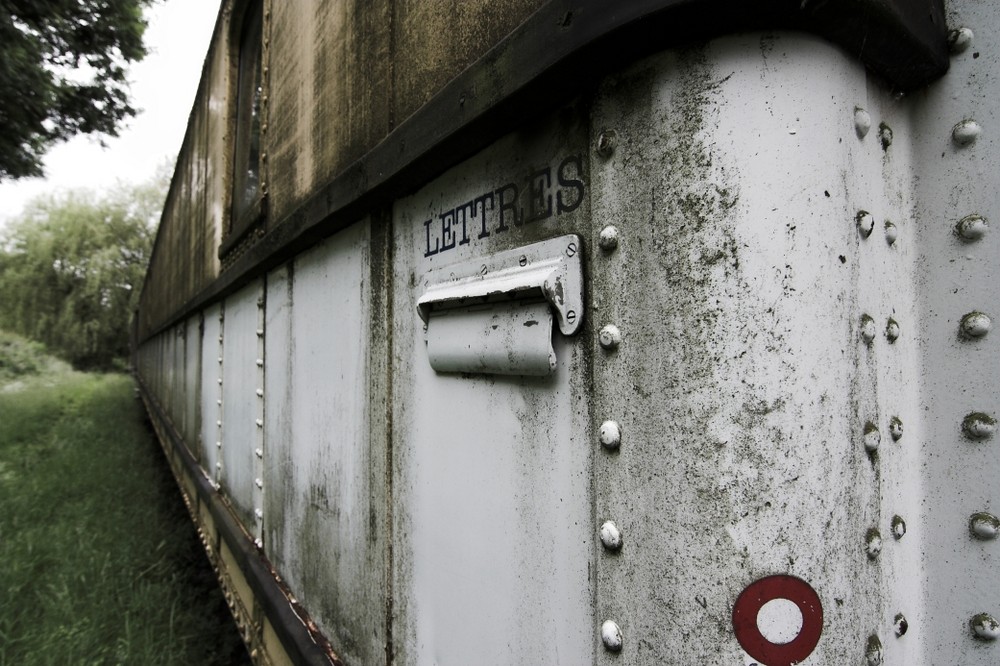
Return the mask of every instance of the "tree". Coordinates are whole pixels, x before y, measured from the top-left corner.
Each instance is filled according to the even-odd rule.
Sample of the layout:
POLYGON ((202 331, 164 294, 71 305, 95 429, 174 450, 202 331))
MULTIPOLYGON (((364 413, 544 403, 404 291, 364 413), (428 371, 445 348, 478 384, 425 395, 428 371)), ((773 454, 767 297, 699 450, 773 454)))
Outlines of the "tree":
POLYGON ((141 288, 168 182, 164 171, 150 182, 139 186, 121 186, 100 199, 89 191, 73 191, 32 201, 21 216, 10 223, 0 240, 0 327, 44 343, 48 348, 80 368, 108 368, 127 357, 129 321, 141 288))
POLYGON ((0 0, 0 116, 0 180, 42 175, 41 157, 53 144, 81 133, 116 136, 122 122, 137 113, 128 100, 127 65, 144 58, 143 36, 146 26, 142 13, 152 0, 0 0))

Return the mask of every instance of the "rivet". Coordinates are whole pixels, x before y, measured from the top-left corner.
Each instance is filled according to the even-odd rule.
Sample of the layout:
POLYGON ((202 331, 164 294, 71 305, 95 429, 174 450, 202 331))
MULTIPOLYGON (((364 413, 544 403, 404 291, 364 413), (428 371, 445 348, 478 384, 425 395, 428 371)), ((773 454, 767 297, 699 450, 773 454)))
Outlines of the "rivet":
POLYGON ((223 384, 223 380, 222 378, 218 378, 217 382, 220 386, 221 385, 223 384))
POLYGON ((879 132, 878 134, 879 140, 884 151, 892 144, 893 138, 893 133, 890 127, 886 123, 882 122, 879 126, 879 132))
POLYGON ((898 322, 893 318, 889 318, 885 330, 885 336, 890 343, 894 343, 899 338, 900 332, 900 328, 898 322))
POLYGON ((952 133, 952 138, 955 143, 960 146, 967 146, 975 143, 981 133, 982 129, 980 125, 976 121, 969 119, 965 119, 956 124, 953 128, 952 133))
POLYGON ((223 357, 219 356, 217 359, 218 363, 221 364, 223 363, 223 357))
POLYGON ((264 390, 262 389, 258 389, 257 388, 256 393, 257 396, 262 398, 264 395, 264 390))
POLYGON ((894 632, 897 637, 901 637, 906 634, 908 627, 908 623, 905 617, 901 612, 894 617, 894 632))
POLYGON ((987 439, 993 436, 996 430, 997 423, 995 418, 983 412, 974 412, 965 416, 962 423, 962 428, 963 432, 968 439, 981 440, 987 439))
POLYGON ((254 513, 258 521, 263 520, 263 516, 264 516, 262 509, 258 508, 256 508, 254 513))
POLYGON ((883 662, 883 652, 881 642, 877 635, 873 634, 868 637, 866 648, 866 658, 868 666, 880 666, 883 662))
POLYGON ((257 458, 262 459, 263 457, 263 451, 260 447, 255 449, 255 454, 257 458))
POLYGON ((868 211, 860 210, 857 213, 855 218, 858 230, 861 236, 866 239, 869 238, 873 231, 875 222, 873 216, 868 211))
POLYGON ((867 134, 871 127, 871 118, 869 113, 860 107, 855 107, 854 118, 855 130, 858 137, 862 140, 867 134))
POLYGON ((602 328, 599 334, 599 342, 602 348, 606 350, 613 350, 618 348, 622 341, 622 335, 618 327, 612 324, 608 324, 602 328))
POLYGON ((264 335, 264 330, 262 329, 257 329, 256 332, 257 337, 263 337, 264 335))
POLYGON ((263 297, 259 297, 257 300, 257 303, 258 307, 263 307, 265 302, 263 297))
POLYGON ((615 450, 620 447, 621 439, 621 430, 620 425, 615 421, 609 420, 602 423, 599 433, 599 441, 604 448, 611 450, 615 450))
POLYGON ((961 239, 970 242, 977 241, 983 238, 988 230, 988 221, 980 215, 976 214, 971 214, 961 219, 956 226, 956 232, 961 239))
POLYGON ((263 488, 263 482, 261 478, 256 478, 255 480, 255 484, 259 490, 263 488))
POLYGON ((860 321, 860 335, 865 344, 871 345, 876 335, 876 326, 873 318, 867 314, 863 314, 860 321))
POLYGON ((607 225, 601 230, 599 238, 599 247, 606 252, 611 252, 617 248, 619 241, 619 230, 613 225, 607 225))
POLYGON ((221 420, 217 420, 217 427, 222 427, 222 422, 221 420))
POLYGON ((222 406, 223 402, 221 399, 218 399, 217 401, 217 405, 220 406, 222 406))
POLYGON ((989 316, 981 312, 970 312, 962 317, 960 328, 962 335, 967 338, 980 338, 985 336, 991 330, 991 320, 989 316))
MULTIPOLYGON (((218 338, 218 341, 220 344, 224 342, 223 336, 220 335, 218 338)), ((220 320, 221 322, 221 317, 220 320)))
POLYGON ((257 538, 254 542, 255 546, 259 549, 263 549, 263 542, 261 538, 257 538))
POLYGON ((222 469, 222 465, 221 461, 216 463, 216 468, 217 470, 221 470, 222 469))
POLYGON ((972 30, 966 27, 950 30, 948 37, 948 42, 951 53, 955 54, 959 54, 967 50, 974 38, 974 34, 972 30))
POLYGON ((607 620, 602 623, 601 630, 601 635, 602 641, 606 649, 612 652, 620 652, 622 648, 623 638, 621 630, 618 624, 611 620, 607 620))
POLYGON ((885 235, 886 240, 887 244, 891 246, 894 245, 898 237, 898 230, 895 224, 887 221, 884 225, 885 235))
POLYGON ((263 428, 264 423, 263 423, 262 419, 257 419, 256 418, 255 423, 258 428, 263 428))
POLYGON ((991 514, 983 512, 976 512, 970 518, 969 525, 970 533, 977 539, 986 541, 996 539, 1000 530, 1000 519, 991 514))
POLYGON ((263 367, 264 363, 264 360, 259 358, 257 359, 256 360, 256 365, 259 367, 263 367))
POLYGON ((900 515, 894 515, 891 521, 891 528, 893 536, 896 540, 902 539, 903 536, 905 536, 907 529, 905 521, 900 515))
POLYGON ((877 427, 871 422, 867 422, 864 427, 864 446, 867 451, 872 452, 876 451, 879 448, 881 440, 881 436, 877 427))
POLYGON ((971 618, 970 625, 974 636, 978 639, 986 641, 993 641, 1000 637, 1000 624, 989 613, 979 613, 971 618))
POLYGON ((216 447, 219 449, 223 448, 222 447, 222 443, 221 441, 217 441, 216 443, 216 447))
POLYGON ((889 431, 891 436, 894 441, 898 441, 903 435, 903 425, 901 420, 898 417, 894 416, 890 419, 889 426, 889 431))
POLYGON ((881 552, 883 543, 879 530, 876 528, 869 528, 866 533, 865 542, 865 551, 870 560, 876 560, 881 552))
POLYGON ((605 129, 600 132, 597 141, 596 148, 597 154, 606 159, 611 156, 616 148, 617 140, 616 131, 605 129))
POLYGON ((621 550, 623 543, 623 539, 620 531, 616 524, 612 521, 607 521, 600 527, 600 538, 603 545, 607 550, 615 552, 621 550))

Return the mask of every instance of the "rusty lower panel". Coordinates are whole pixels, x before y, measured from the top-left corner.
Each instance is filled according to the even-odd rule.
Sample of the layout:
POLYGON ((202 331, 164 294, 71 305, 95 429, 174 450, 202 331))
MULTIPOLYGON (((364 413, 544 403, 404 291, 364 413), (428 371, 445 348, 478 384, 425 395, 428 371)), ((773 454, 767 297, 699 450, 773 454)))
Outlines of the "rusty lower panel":
POLYGON ((295 600, 267 559, 256 547, 224 499, 205 476, 188 448, 141 378, 136 373, 135 378, 143 401, 189 512, 198 529, 199 536, 219 581, 228 605, 254 663, 264 666, 276 666, 288 664, 307 664, 315 666, 342 666, 342 662, 304 609, 295 600))

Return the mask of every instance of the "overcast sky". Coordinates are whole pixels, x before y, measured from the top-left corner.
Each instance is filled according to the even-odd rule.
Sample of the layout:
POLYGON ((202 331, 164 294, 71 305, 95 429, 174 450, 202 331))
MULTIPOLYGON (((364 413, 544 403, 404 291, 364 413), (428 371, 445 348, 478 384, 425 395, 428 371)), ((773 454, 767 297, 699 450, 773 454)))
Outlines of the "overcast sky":
POLYGON ((51 150, 45 158, 45 178, 0 183, 0 225, 19 214, 27 201, 39 195, 64 189, 88 188, 99 192, 121 182, 143 182, 151 177, 159 164, 169 158, 172 162, 180 148, 219 7, 219 0, 158 0, 147 11, 148 27, 145 38, 149 53, 143 61, 131 68, 130 76, 133 105, 142 111, 130 121, 117 139, 106 139, 107 148, 102 148, 95 138, 80 136, 51 150))

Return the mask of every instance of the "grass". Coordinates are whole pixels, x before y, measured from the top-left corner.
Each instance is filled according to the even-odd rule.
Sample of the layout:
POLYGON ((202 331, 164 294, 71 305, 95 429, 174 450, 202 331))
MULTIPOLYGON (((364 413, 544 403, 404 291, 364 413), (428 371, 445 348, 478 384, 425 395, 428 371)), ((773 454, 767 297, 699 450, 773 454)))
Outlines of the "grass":
MULTIPOLYGON (((224 665, 250 663, 158 445, 147 426, 129 376, 76 373, 42 358, 38 365, 45 371, 28 370, 0 379, 0 556, 0 665, 131 664, 224 665)), ((0 337, 0 368, 6 350, 0 337)))

